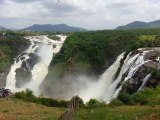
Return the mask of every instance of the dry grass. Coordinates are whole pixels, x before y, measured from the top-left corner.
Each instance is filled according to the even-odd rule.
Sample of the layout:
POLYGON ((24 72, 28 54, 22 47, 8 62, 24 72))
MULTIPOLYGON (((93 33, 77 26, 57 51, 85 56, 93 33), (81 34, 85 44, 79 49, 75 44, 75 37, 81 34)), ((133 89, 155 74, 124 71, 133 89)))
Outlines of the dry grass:
POLYGON ((33 103, 25 102, 18 100, 4 99, 0 99, 0 120, 57 120, 57 118, 66 110, 62 108, 48 107, 41 105, 35 104, 33 103))

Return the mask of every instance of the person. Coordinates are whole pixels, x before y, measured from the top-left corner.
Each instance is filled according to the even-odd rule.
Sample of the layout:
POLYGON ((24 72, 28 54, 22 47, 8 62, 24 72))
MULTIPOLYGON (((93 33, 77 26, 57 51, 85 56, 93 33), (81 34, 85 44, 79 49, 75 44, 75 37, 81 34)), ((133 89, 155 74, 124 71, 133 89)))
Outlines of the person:
POLYGON ((0 97, 6 97, 10 96, 11 92, 9 89, 1 88, 0 89, 0 97))

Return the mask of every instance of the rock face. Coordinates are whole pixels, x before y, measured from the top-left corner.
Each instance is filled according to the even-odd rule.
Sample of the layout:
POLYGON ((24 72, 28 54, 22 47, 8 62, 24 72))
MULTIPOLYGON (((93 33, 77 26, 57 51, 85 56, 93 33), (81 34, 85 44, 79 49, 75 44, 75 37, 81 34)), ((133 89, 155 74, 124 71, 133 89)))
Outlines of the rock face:
POLYGON ((133 94, 135 92, 142 90, 146 87, 151 87, 155 88, 156 86, 160 84, 160 48, 146 48, 144 49, 140 49, 132 52, 130 57, 134 57, 137 54, 141 54, 145 51, 146 51, 144 55, 143 56, 144 64, 140 65, 131 77, 127 79, 127 77, 131 69, 128 69, 123 75, 122 80, 126 79, 123 85, 122 90, 128 92, 126 93, 133 94))
POLYGON ((5 82, 8 72, 6 71, 0 71, 0 88, 4 87, 6 83, 6 80, 5 82))

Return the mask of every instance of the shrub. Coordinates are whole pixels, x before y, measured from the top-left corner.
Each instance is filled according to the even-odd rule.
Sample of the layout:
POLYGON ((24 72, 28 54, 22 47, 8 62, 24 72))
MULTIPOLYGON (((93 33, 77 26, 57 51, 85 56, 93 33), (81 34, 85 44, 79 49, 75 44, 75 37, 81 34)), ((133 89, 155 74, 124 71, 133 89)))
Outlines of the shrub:
POLYGON ((109 104, 109 106, 114 107, 115 106, 119 106, 123 105, 123 102, 118 99, 112 99, 112 100, 109 104))
POLYGON ((120 92, 118 96, 118 99, 121 101, 125 104, 126 104, 130 105, 134 103, 133 99, 128 93, 124 92, 120 92))
POLYGON ((34 101, 35 100, 35 96, 34 96, 32 91, 28 89, 25 90, 27 91, 18 92, 12 95, 14 96, 11 97, 21 99, 29 101, 34 101))
POLYGON ((54 35, 49 35, 48 37, 51 39, 59 41, 60 39, 58 36, 54 35))
POLYGON ((125 104, 131 104, 135 103, 133 104, 148 105, 160 105, 160 87, 159 85, 156 89, 150 88, 146 88, 142 91, 134 93, 135 94, 129 95, 128 93, 122 92, 119 94, 118 99, 119 100, 123 102, 125 104))
POLYGON ((160 105, 160 97, 158 97, 154 98, 148 99, 148 105, 160 105))
POLYGON ((20 99, 25 101, 34 102, 35 103, 44 105, 52 107, 67 107, 68 102, 66 101, 60 101, 49 98, 42 97, 38 97, 34 96, 32 91, 28 89, 25 90, 27 91, 16 92, 18 93, 13 94, 12 98, 20 99))
POLYGON ((132 95, 131 96, 135 104, 136 103, 143 105, 146 105, 148 103, 148 99, 147 96, 146 96, 140 92, 138 92, 132 95))
POLYGON ((78 96, 75 96, 76 101, 78 101, 80 106, 80 107, 84 107, 84 103, 82 99, 78 96))
POLYGON ((67 107, 67 103, 69 102, 65 101, 60 101, 49 98, 41 97, 37 97, 34 102, 40 104, 52 107, 67 107))
POLYGON ((106 103, 104 102, 100 102, 95 99, 90 99, 89 102, 86 103, 86 107, 89 108, 95 108, 106 107, 106 103))

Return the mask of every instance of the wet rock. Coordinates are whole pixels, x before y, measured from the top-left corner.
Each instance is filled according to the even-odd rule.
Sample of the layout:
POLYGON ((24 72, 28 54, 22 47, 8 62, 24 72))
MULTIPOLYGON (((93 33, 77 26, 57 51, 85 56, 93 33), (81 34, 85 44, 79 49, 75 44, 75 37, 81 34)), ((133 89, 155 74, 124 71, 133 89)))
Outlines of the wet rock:
POLYGON ((156 58, 160 57, 160 51, 156 50, 155 50, 153 51, 152 51, 148 53, 144 56, 144 60, 148 60, 157 61, 156 58))
POLYGON ((27 60, 27 62, 29 65, 32 70, 34 66, 39 60, 39 56, 38 55, 34 53, 30 53, 28 56, 31 58, 27 60))
POLYGON ((37 46, 35 44, 34 46, 33 44, 32 49, 37 46))
MULTIPOLYGON (((122 88, 122 90, 128 92, 126 93, 132 94, 136 92, 137 92, 137 91, 140 87, 142 85, 143 81, 148 74, 151 74, 151 77, 149 78, 144 86, 145 87, 154 87, 154 88, 158 85, 160 84, 160 60, 159 62, 160 54, 160 49, 154 48, 146 48, 148 49, 144 49, 133 51, 134 52, 130 55, 132 56, 135 55, 139 53, 140 53, 141 55, 142 51, 146 50, 144 51, 148 50, 149 51, 145 53, 144 57, 144 61, 146 61, 146 63, 145 63, 138 68, 138 69, 132 77, 133 78, 129 78, 125 83, 122 88)), ((129 72, 129 70, 128 70, 123 74, 122 78, 122 82, 127 76, 129 72)))
POLYGON ((23 60, 26 58, 24 57, 19 58, 22 60, 23 60))
POLYGON ((126 93, 132 94, 138 90, 142 83, 143 82, 136 79, 130 78, 129 77, 128 81, 125 82, 123 86, 122 90, 128 92, 126 93))
POLYGON ((57 46, 58 45, 53 45, 53 48, 56 48, 57 46))
POLYGON ((7 75, 8 73, 7 69, 6 71, 0 71, 0 88, 5 87, 7 75))
POLYGON ((22 62, 22 68, 26 70, 32 70, 34 66, 38 61, 39 59, 38 55, 35 54, 35 53, 31 53, 27 55, 30 57, 30 58, 25 61, 22 62))

